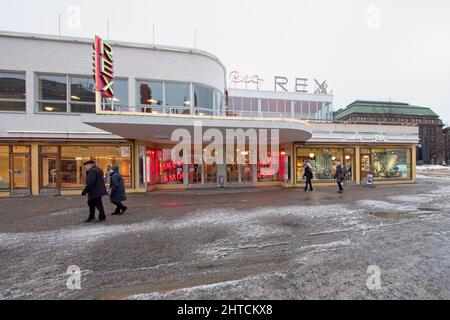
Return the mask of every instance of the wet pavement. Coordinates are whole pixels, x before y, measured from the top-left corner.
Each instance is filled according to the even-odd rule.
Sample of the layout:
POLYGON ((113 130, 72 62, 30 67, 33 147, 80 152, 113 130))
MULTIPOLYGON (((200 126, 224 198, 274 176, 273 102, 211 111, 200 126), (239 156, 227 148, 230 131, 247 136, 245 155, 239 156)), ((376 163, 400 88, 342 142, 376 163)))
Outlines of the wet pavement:
MULTIPOLYGON (((86 224, 82 222, 87 216, 86 199, 80 196, 64 197, 37 197, 0 199, 0 299, 450 299, 450 179, 440 178, 420 178, 417 184, 369 188, 348 185, 344 194, 338 194, 335 187, 319 187, 312 193, 297 189, 266 188, 251 189, 196 190, 185 192, 162 192, 129 195, 129 213, 123 216, 109 216, 105 223, 86 224), (68 267, 74 265, 81 269, 81 290, 69 290, 66 285, 68 267), (380 269, 381 289, 369 289, 367 284, 373 265, 380 269)), ((108 203, 109 213, 114 209, 108 203)))

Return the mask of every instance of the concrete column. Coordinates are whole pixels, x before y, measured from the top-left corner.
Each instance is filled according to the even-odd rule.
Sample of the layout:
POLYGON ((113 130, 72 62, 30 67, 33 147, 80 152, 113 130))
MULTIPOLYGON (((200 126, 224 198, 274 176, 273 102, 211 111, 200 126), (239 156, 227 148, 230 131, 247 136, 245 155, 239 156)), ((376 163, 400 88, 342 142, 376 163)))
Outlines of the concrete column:
POLYGON ((32 195, 36 196, 39 195, 39 147, 37 143, 33 143, 31 146, 31 191, 32 195))
POLYGON ((416 182, 416 148, 417 147, 413 146, 411 148, 411 164, 412 168, 411 173, 411 177, 414 182, 416 182))
POLYGON ((355 146, 355 164, 354 162, 355 167, 353 170, 353 171, 355 175, 355 183, 357 184, 361 184, 361 163, 360 159, 361 155, 360 150, 361 149, 358 145, 356 148, 355 146))

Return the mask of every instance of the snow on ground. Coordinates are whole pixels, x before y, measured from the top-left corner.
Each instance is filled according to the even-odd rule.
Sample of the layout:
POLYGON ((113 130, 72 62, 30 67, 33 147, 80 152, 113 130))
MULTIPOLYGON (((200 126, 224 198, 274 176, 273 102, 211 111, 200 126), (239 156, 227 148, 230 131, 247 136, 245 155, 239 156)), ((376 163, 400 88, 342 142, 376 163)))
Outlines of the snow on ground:
POLYGON ((434 165, 422 165, 420 166, 416 166, 416 170, 418 171, 429 170, 446 170, 450 171, 450 166, 434 165))
MULTIPOLYGON (((12 233, 0 233, 0 252, 17 252, 21 256, 3 267, 3 271, 13 275, 12 279, 2 279, 5 284, 0 284, 0 298, 15 298, 32 297, 33 288, 43 296, 50 295, 58 291, 62 294, 61 282, 66 278, 65 274, 58 273, 56 266, 61 257, 81 255, 93 245, 104 242, 111 242, 113 238, 146 232, 162 232, 178 234, 194 229, 212 230, 217 229, 227 230, 227 236, 201 244, 191 253, 197 262, 212 263, 219 260, 222 262, 257 253, 260 254, 287 251, 294 255, 302 253, 321 253, 351 246, 353 245, 352 232, 364 233, 374 229, 379 229, 408 223, 412 221, 383 221, 368 214, 372 212, 380 212, 417 213, 422 211, 421 207, 434 205, 443 208, 450 208, 450 185, 438 187, 427 194, 415 194, 387 197, 382 200, 364 199, 344 204, 306 205, 296 205, 236 210, 225 208, 198 209, 176 219, 166 220, 161 218, 125 225, 82 225, 65 229, 40 232, 12 233), (308 238, 319 238, 319 243, 299 244, 297 224, 312 227, 304 236, 308 238), (341 235, 340 239, 326 238, 337 234, 341 235), (6 283, 15 289, 3 290, 6 283)), ((249 282, 263 282, 269 278, 278 280, 280 273, 260 275, 235 281, 218 282, 216 284, 185 289, 164 295, 157 293, 133 296, 137 299, 173 298, 179 295, 186 296, 193 292, 203 292, 214 289, 237 288, 249 282)), ((80 208, 74 208, 51 213, 52 217, 79 212, 80 208)), ((438 217, 445 213, 439 212, 432 212, 425 218, 438 217)), ((133 270, 119 269, 102 273, 129 272, 133 270)), ((93 270, 84 270, 83 276, 94 275, 93 270)), ((169 270, 180 262, 163 265, 169 270)), ((148 267, 134 270, 153 271, 156 267, 148 267)), ((448 241, 447 235, 439 232, 439 237, 448 241)))

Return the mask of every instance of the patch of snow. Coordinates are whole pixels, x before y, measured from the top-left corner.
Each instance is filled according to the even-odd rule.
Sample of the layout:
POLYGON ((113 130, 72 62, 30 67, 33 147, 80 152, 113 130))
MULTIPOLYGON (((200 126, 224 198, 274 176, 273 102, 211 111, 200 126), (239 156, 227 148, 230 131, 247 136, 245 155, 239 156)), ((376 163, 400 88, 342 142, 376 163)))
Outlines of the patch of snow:
POLYGON ((373 200, 359 200, 358 202, 357 200, 357 205, 370 210, 388 211, 395 212, 405 212, 414 211, 418 208, 416 207, 418 206, 401 204, 390 203, 385 201, 373 200))
POLYGON ((282 280, 288 275, 284 273, 277 272, 272 274, 263 274, 255 276, 252 276, 236 280, 225 281, 216 283, 196 286, 188 288, 175 289, 169 292, 151 292, 153 293, 134 295, 127 298, 130 300, 143 300, 164 299, 168 299, 173 298, 179 296, 188 296, 194 294, 194 293, 209 292, 220 290, 228 290, 234 288, 238 288, 243 286, 247 283, 256 281, 257 282, 267 283, 268 280, 275 278, 278 280, 282 280))
POLYGON ((430 170, 449 170, 450 172, 450 166, 434 165, 423 165, 421 166, 417 166, 416 169, 417 171, 430 170))
POLYGON ((421 194, 417 195, 412 194, 410 195, 404 195, 387 197, 387 199, 395 201, 406 202, 410 203, 411 202, 416 202, 420 203, 429 202, 433 200, 433 198, 428 195, 425 194, 421 194))

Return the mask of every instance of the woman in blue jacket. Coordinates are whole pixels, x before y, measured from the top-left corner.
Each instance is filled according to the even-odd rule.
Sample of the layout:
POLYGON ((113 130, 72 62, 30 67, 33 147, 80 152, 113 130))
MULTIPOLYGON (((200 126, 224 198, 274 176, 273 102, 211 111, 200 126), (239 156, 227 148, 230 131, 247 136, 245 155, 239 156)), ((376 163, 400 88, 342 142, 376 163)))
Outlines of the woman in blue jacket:
POLYGON ((122 176, 119 172, 119 168, 116 164, 111 167, 112 172, 110 175, 110 200, 116 207, 115 212, 111 215, 116 215, 123 214, 127 211, 127 207, 121 203, 126 200, 126 194, 124 180, 122 176))

